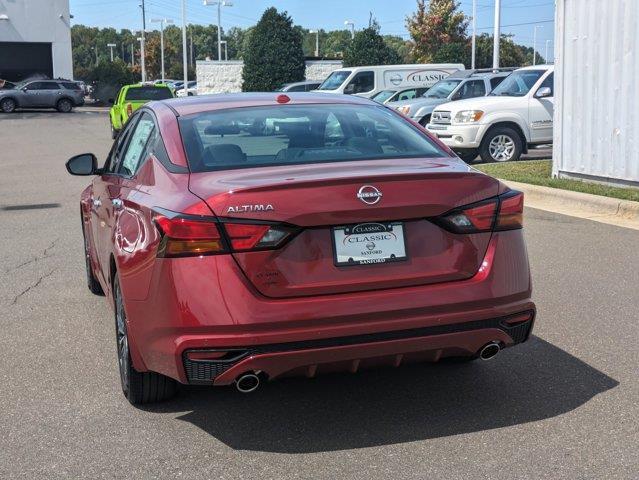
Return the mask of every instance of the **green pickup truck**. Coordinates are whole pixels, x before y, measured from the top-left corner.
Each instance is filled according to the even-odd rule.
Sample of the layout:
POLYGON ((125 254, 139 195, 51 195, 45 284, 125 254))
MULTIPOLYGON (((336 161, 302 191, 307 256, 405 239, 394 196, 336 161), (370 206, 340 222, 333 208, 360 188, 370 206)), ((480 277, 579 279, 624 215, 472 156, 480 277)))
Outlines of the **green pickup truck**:
POLYGON ((111 134, 114 140, 130 116, 139 108, 146 103, 156 100, 162 100, 175 97, 173 91, 167 84, 134 84, 122 86, 115 100, 111 99, 112 106, 109 113, 110 115, 111 134))

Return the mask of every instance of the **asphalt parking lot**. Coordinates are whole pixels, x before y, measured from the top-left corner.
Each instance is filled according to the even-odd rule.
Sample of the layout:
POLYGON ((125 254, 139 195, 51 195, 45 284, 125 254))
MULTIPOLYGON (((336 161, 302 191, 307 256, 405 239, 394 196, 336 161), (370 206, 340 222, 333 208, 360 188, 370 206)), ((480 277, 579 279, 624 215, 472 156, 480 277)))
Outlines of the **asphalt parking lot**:
POLYGON ((252 395, 241 395, 233 389, 184 388, 177 400, 136 410, 120 393, 112 314, 103 297, 92 296, 86 288, 78 199, 89 178, 68 176, 63 164, 70 155, 91 151, 103 160, 111 144, 106 113, 97 111, 77 111, 69 115, 43 111, 0 116, 0 305, 0 478, 317 478, 470 479, 487 478, 636 479, 639 475, 639 321, 639 256, 637 231, 530 209, 526 211, 526 234, 539 313, 533 339, 521 346, 504 352, 491 361, 462 365, 424 365, 274 382, 252 395))

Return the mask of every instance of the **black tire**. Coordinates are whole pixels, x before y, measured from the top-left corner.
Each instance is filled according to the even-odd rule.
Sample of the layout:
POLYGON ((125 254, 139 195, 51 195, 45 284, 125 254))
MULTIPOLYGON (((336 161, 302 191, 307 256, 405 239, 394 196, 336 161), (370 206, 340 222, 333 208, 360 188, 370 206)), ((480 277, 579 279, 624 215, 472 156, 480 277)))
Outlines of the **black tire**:
POLYGON ((67 98, 63 98, 63 99, 58 100, 56 104, 56 108, 59 112, 64 113, 68 113, 72 111, 73 107, 73 102, 67 98))
POLYGON ((87 285, 90 292, 96 295, 104 295, 103 290, 98 280, 97 280, 91 267, 90 257, 87 238, 85 230, 84 221, 82 221, 82 230, 84 242, 85 268, 86 269, 87 285))
POLYGON ((478 155, 478 151, 475 149, 471 150, 459 151, 454 152, 464 161, 468 163, 472 162, 476 159, 478 155))
POLYGON ((10 113, 14 112, 17 106, 16 101, 11 98, 5 98, 0 101, 0 110, 4 113, 10 113))
POLYGON ((522 151, 522 139, 519 133, 514 129, 507 127, 496 127, 489 130, 485 135, 480 145, 479 153, 483 162, 496 162, 515 161, 520 158, 522 151))
POLYGON ((429 122, 430 124, 431 115, 430 114, 426 115, 418 122, 418 123, 424 127, 426 127, 429 122))
POLYGON ((188 92, 187 95, 188 96, 193 96, 193 93, 192 92, 188 92))
POLYGON ((129 349, 126 316, 118 276, 116 275, 113 290, 114 294, 115 310, 116 341, 120 376, 123 393, 131 404, 136 405, 159 402, 169 399, 176 395, 178 389, 176 380, 154 372, 139 372, 133 367, 129 349))

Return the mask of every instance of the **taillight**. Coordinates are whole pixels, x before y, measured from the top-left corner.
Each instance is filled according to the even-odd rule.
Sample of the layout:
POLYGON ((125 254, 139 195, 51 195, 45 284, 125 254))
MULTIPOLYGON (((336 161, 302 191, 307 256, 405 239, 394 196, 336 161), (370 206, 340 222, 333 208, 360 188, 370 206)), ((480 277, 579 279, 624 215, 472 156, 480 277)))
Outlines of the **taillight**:
POLYGON ((226 232, 231 246, 234 251, 240 251, 259 250, 275 248, 280 245, 290 236, 293 231, 290 227, 267 224, 261 224, 223 223, 226 232))
POLYGON ((522 192, 512 190, 500 196, 500 208, 495 229, 498 230, 503 230, 518 229, 523 227, 523 218, 524 196, 522 192))
POLYGON ((455 233, 475 233, 523 228, 523 193, 512 190, 494 198, 458 208, 434 219, 435 222, 444 228, 455 233))
POLYGON ((130 116, 131 116, 133 112, 132 105, 131 103, 127 103, 126 106, 127 115, 130 116))
POLYGON ((254 251, 273 249, 282 245, 298 230, 293 226, 259 222, 251 223, 221 222, 213 217, 186 215, 161 210, 163 213, 156 213, 154 220, 162 234, 162 238, 158 252, 158 257, 176 257, 209 255, 222 253, 254 251))
POLYGON ((198 218, 176 217, 172 218, 162 215, 156 215, 155 221, 163 235, 158 253, 158 257, 175 257, 209 255, 225 252, 224 243, 217 224, 214 220, 206 217, 198 218))

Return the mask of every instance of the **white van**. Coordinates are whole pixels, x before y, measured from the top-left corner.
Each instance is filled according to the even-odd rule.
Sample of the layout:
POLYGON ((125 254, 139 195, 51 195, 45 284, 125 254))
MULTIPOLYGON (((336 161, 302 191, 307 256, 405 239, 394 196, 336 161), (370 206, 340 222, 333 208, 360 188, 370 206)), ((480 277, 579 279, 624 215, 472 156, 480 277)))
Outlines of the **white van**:
POLYGON ((327 93, 354 94, 366 97, 370 97, 383 90, 396 89, 401 89, 409 87, 430 87, 440 80, 457 71, 466 69, 463 64, 408 64, 404 65, 364 66, 358 67, 335 69, 323 82, 316 91, 327 93))

